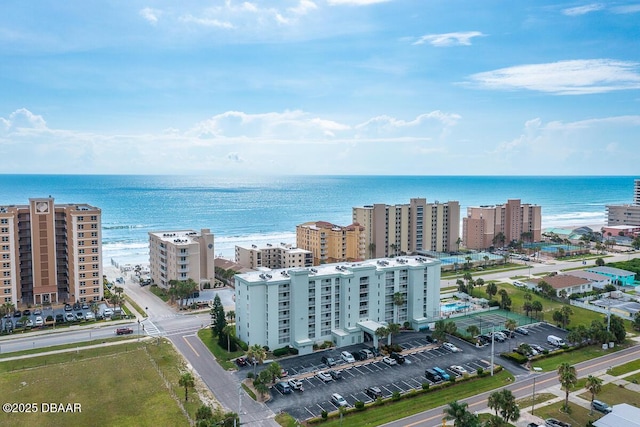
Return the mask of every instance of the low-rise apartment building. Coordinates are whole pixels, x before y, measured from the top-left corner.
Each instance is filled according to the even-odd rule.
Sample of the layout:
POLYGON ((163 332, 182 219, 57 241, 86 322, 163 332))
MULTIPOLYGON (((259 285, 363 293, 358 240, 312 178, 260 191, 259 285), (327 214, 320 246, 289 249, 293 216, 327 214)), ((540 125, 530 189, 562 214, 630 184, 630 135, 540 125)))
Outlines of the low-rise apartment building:
POLYGON ((267 244, 260 246, 253 244, 249 246, 235 245, 235 262, 245 268, 256 269, 263 267, 273 269, 282 268, 309 267, 313 265, 313 253, 308 250, 296 247, 290 244, 280 243, 279 245, 267 243, 267 244))
POLYGON ((164 289, 169 288, 169 282, 173 280, 180 281, 191 279, 200 285, 206 283, 213 283, 215 277, 214 258, 214 236, 209 229, 203 229, 199 232, 192 230, 166 231, 149 232, 150 275, 153 283, 164 289))
POLYGON ((31 198, 28 205, 0 206, 0 255, 1 260, 0 303, 10 303, 17 307, 35 305, 100 301, 103 297, 102 274, 103 269, 102 260, 101 212, 99 208, 84 204, 55 204, 53 197, 31 198))
POLYGON ((309 222, 296 226, 296 245, 300 248, 310 251, 313 255, 313 265, 319 265, 325 263, 333 263, 338 262, 363 260, 365 257, 365 227, 357 223, 346 226, 340 226, 324 221, 316 221, 314 222, 309 222))
POLYGON ((415 253, 421 251, 449 252, 457 249, 457 241, 460 236, 460 207, 458 201, 438 202, 428 203, 425 198, 411 198, 408 204, 389 205, 383 204, 366 205, 361 207, 353 207, 352 211, 353 221, 365 227, 365 238, 366 258, 376 258, 415 253))
POLYGON ((469 249, 486 249, 492 246, 503 246, 513 241, 521 240, 531 242, 540 241, 542 236, 541 219, 541 207, 537 205, 524 204, 518 199, 511 199, 502 205, 490 205, 467 208, 467 215, 463 220, 463 235, 462 244, 469 249))
POLYGON ((354 263, 337 263, 308 268, 283 269, 239 274, 235 276, 236 332, 239 338, 251 345, 256 344, 265 345, 273 349, 289 346, 296 348, 302 354, 312 353, 314 343, 332 341, 339 347, 370 341, 376 346, 379 338, 374 334, 378 328, 393 323, 408 323, 415 329, 424 329, 440 315, 440 261, 433 259, 412 256, 388 259, 377 259, 354 263), (400 300, 393 297, 398 293, 403 297, 400 305, 395 304, 400 300))

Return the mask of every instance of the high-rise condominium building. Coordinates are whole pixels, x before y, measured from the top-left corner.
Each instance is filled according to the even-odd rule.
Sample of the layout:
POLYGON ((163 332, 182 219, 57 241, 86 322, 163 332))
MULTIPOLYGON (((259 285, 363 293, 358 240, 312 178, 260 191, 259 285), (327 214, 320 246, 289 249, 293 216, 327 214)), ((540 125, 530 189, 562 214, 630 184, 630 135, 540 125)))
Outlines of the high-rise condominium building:
POLYGON ((606 205, 607 215, 607 225, 610 226, 626 225, 633 226, 640 226, 640 179, 635 179, 634 184, 634 193, 633 204, 613 205, 606 205))
POLYGON ((376 204, 353 208, 353 221, 365 226, 365 252, 367 258, 376 258, 402 254, 409 254, 421 251, 433 251, 444 252, 454 250, 459 237, 460 211, 459 203, 455 201, 427 203, 425 198, 411 198, 409 204, 394 205, 376 204))
POLYGON ((52 197, 47 198, 31 198, 28 205, 0 206, 0 257, 2 257, 0 291, 0 303, 10 303, 18 306, 99 301, 103 298, 101 240, 101 209, 84 204, 55 204, 52 197))
POLYGON ((536 205, 524 204, 518 199, 512 199, 501 205, 491 205, 467 208, 467 217, 463 218, 463 245, 469 249, 484 249, 494 246, 502 246, 514 241, 536 242, 541 240, 541 207, 536 205))
POLYGON ((171 280, 186 281, 191 279, 199 285, 204 282, 212 283, 215 279, 214 256, 214 236, 209 229, 203 229, 199 232, 192 230, 149 232, 150 273, 152 281, 160 287, 167 289, 171 280))
POLYGON ((296 227, 296 246, 312 252, 314 265, 318 265, 324 263, 329 263, 347 261, 356 261, 365 259, 365 229, 362 225, 355 223, 348 226, 339 226, 323 221, 318 221, 301 224, 296 227))
POLYGON ((434 259, 410 256, 387 259, 369 260, 352 264, 347 263, 325 264, 310 268, 299 268, 245 273, 235 275, 236 329, 237 336, 246 343, 265 345, 273 349, 289 346, 296 348, 300 354, 311 354, 315 343, 332 341, 339 347, 370 341, 377 346, 378 338, 375 333, 377 329, 390 323, 408 323, 416 330, 423 329, 440 317, 440 262, 434 259))
POLYGON ((273 244, 267 244, 260 246, 255 245, 247 246, 235 245, 235 262, 240 265, 247 268, 256 269, 263 267, 274 269, 279 268, 308 267, 313 266, 313 255, 311 251, 295 247, 290 244, 280 243, 279 245, 273 244))

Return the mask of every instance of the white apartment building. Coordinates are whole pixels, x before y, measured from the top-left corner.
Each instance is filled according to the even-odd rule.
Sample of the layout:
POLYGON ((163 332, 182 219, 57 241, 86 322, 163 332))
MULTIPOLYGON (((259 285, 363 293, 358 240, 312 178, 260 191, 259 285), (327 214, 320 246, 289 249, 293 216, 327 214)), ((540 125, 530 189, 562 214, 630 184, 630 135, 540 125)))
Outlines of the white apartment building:
POLYGON ((184 281, 191 279, 200 284, 206 282, 213 282, 215 277, 214 258, 214 236, 209 229, 203 229, 199 232, 192 230, 170 231, 149 232, 150 275, 153 282, 161 288, 168 289, 170 280, 184 281))
POLYGON ((606 205, 607 223, 608 226, 618 226, 622 225, 631 226, 640 226, 640 179, 634 179, 634 193, 633 204, 611 205, 606 205))
POLYGON ((418 251, 429 251, 446 252, 456 250, 457 246, 456 242, 460 236, 460 207, 457 201, 427 203, 425 198, 411 198, 409 204, 392 205, 380 204, 368 205, 360 207, 352 207, 353 221, 365 227, 365 252, 367 258, 375 258, 414 253, 418 251))
POLYGON ((308 267, 313 266, 313 252, 296 247, 290 244, 280 243, 279 245, 267 243, 267 244, 260 246, 253 244, 249 246, 235 245, 235 262, 240 265, 247 268, 256 269, 263 267, 274 269, 279 268, 308 267))
POLYGON ((239 274, 235 276, 236 324, 237 337, 251 345, 255 344, 266 345, 273 349, 289 346, 296 348, 300 354, 310 354, 313 350, 313 344, 331 340, 339 347, 371 340, 376 347, 378 342, 375 332, 378 328, 389 324, 409 322, 414 329, 422 329, 437 319, 440 313, 440 264, 438 260, 415 256, 388 259, 376 259, 355 263, 324 264, 316 267, 285 269, 239 274), (394 294, 400 292, 404 297, 404 305, 394 305, 394 294))

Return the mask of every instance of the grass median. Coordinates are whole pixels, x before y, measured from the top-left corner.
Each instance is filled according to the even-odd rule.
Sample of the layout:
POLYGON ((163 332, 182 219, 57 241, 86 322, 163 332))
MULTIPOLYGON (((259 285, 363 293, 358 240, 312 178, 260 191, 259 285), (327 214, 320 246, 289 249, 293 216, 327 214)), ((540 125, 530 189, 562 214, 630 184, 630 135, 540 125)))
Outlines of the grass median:
POLYGON ((212 337, 212 332, 210 328, 207 328, 198 330, 198 336, 202 342, 206 345, 209 350, 214 356, 220 365, 226 370, 235 369, 235 364, 230 360, 242 356, 245 352, 241 349, 234 352, 228 352, 218 344, 217 338, 212 337))
MULTIPOLYGON (((399 419, 399 416, 404 417, 416 414, 426 410, 445 405, 455 400, 460 400, 513 383, 514 377, 504 369, 492 376, 488 376, 465 381, 455 385, 424 393, 418 393, 413 396, 405 397, 397 401, 386 401, 380 405, 369 405, 365 411, 352 411, 344 416, 343 424, 352 427, 376 426, 399 419)), ((337 416, 324 421, 320 421, 312 425, 324 426, 341 426, 341 420, 337 416)))

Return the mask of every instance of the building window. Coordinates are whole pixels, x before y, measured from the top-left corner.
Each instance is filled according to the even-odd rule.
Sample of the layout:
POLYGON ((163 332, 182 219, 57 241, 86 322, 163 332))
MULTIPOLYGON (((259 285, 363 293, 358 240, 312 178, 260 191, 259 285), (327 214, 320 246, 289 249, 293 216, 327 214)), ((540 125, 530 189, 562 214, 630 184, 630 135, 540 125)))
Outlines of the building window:
POLYGON ((92 248, 92 253, 98 253, 98 248, 92 248))
POLYGON ((79 232, 78 235, 79 238, 83 238, 84 236, 84 232, 79 232))
POLYGON ((83 224, 78 224, 78 230, 82 230, 84 228, 83 224))
POLYGON ((2 227, 0 231, 3 233, 8 233, 9 230, 8 227, 2 227))
POLYGON ((85 278, 86 276, 86 274, 84 273, 80 273, 79 276, 81 278, 85 278))
POLYGON ((93 245, 97 245, 98 243, 98 241, 96 240, 92 240, 91 243, 93 245))
POLYGON ((0 223, 3 224, 8 224, 8 219, 4 218, 0 220, 0 223))
POLYGON ((97 224, 91 224, 91 229, 97 229, 97 224))
POLYGON ((84 254, 85 252, 85 250, 83 249, 79 249, 78 252, 80 254, 84 254))
POLYGON ((91 222, 92 221, 97 221, 97 216, 93 215, 90 217, 91 222))

